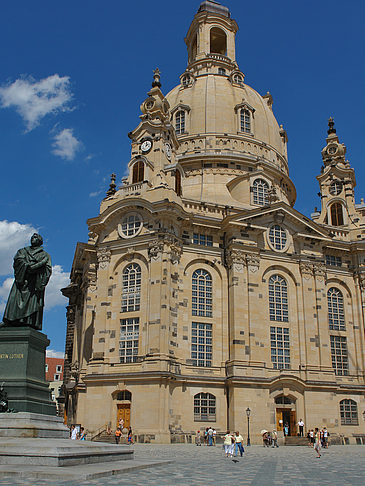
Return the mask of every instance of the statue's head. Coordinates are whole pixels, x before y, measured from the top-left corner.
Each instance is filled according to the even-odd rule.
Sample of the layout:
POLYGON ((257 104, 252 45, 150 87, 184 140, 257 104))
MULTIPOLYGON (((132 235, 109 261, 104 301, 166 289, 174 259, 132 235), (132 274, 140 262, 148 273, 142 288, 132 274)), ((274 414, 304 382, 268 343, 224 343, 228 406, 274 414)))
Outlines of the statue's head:
POLYGON ((41 246, 43 244, 43 240, 42 236, 36 233, 34 233, 31 238, 31 246, 34 247, 41 246))

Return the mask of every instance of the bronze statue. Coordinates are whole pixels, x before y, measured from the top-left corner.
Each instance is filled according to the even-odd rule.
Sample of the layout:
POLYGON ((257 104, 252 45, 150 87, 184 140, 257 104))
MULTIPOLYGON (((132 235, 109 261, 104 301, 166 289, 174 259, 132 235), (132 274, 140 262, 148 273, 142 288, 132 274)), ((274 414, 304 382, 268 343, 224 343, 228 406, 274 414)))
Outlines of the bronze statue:
POLYGON ((3 322, 6 327, 23 326, 29 326, 37 330, 42 330, 42 325, 45 288, 50 278, 52 270, 51 259, 48 253, 42 248, 43 240, 39 234, 35 233, 31 238, 31 246, 19 249, 15 255, 13 264, 15 280, 11 289, 4 313, 3 322))

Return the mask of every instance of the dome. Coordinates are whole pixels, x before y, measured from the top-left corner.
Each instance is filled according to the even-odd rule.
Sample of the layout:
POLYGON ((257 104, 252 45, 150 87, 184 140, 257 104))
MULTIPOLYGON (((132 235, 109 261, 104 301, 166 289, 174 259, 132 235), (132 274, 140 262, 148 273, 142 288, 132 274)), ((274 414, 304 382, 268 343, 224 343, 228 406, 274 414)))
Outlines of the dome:
MULTIPOLYGON (((246 141, 246 152, 251 153, 256 156, 260 154, 260 148, 266 147, 270 149, 269 161, 278 164, 284 171, 287 165, 286 154, 286 141, 283 135, 284 131, 279 127, 272 110, 272 98, 269 93, 263 97, 252 88, 247 85, 232 82, 232 76, 213 74, 201 75, 189 86, 185 87, 180 85, 175 87, 166 97, 170 105, 172 113, 176 112, 176 108, 183 107, 187 111, 188 125, 187 133, 179 136, 180 143, 189 136, 198 135, 205 137, 230 135, 237 141, 246 141), (250 126, 250 132, 242 132, 240 122, 241 110, 248 111, 251 117, 250 126)), ((243 75, 239 74, 239 79, 244 80, 243 75)))

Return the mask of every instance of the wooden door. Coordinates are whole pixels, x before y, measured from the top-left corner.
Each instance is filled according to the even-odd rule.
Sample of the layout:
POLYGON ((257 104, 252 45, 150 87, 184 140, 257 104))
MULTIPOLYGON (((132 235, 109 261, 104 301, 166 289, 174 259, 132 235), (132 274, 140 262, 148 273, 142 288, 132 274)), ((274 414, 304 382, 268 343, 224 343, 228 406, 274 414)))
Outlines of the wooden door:
POLYGON ((296 436, 298 431, 297 432, 296 416, 296 412, 292 410, 290 412, 290 435, 292 436, 296 436))
POLYGON ((282 431, 283 429, 283 418, 282 409, 276 409, 276 430, 278 431, 282 431), (281 420, 281 424, 280 422, 281 420))
POLYGON ((117 426, 119 426, 119 423, 120 419, 124 419, 124 423, 123 427, 125 428, 129 428, 130 426, 130 404, 118 404, 117 413, 117 426))

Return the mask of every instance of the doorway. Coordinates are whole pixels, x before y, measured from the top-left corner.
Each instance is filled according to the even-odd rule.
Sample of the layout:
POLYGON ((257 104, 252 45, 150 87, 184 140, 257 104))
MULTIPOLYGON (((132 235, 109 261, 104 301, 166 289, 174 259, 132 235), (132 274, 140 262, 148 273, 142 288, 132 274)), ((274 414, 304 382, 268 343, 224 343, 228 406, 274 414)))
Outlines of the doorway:
POLYGON ((277 430, 284 431, 284 426, 287 424, 289 428, 288 436, 297 436, 296 418, 296 414, 295 410, 292 410, 288 408, 276 408, 276 414, 277 430))
POLYGON ((131 405, 129 404, 118 404, 117 407, 117 426, 119 426, 120 420, 123 419, 124 423, 123 427, 125 428, 129 428, 130 426, 130 415, 131 409, 130 411, 131 405))

